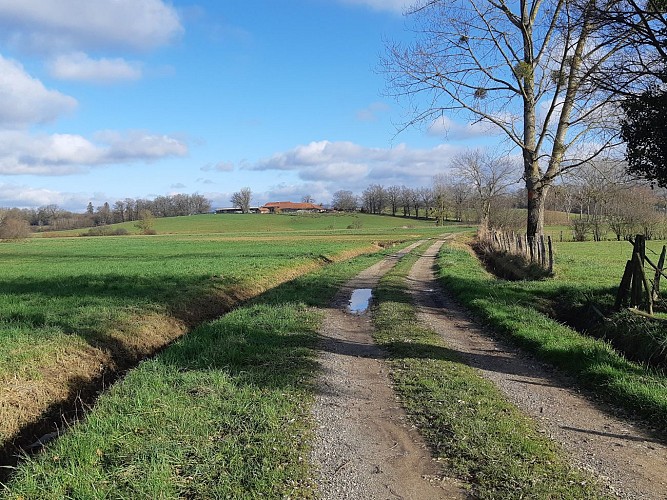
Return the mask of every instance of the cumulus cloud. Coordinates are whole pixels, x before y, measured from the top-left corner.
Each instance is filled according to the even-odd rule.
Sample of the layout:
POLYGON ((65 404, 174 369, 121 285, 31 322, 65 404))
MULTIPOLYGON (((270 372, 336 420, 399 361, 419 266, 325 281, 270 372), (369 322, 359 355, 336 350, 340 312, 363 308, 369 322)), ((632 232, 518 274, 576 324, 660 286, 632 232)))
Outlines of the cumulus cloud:
POLYGON ((444 144, 431 149, 413 149, 402 144, 390 149, 364 147, 350 142, 341 142, 319 141, 297 147, 289 151, 275 154, 271 157, 245 167, 251 170, 260 170, 295 171, 302 180, 314 181, 333 182, 343 186, 357 186, 367 182, 380 182, 384 184, 402 183, 415 185, 427 183, 433 175, 446 169, 452 156, 461 150, 458 147, 444 144))
POLYGON ((0 131, 0 174, 67 175, 85 172, 89 167, 141 161, 149 162, 160 158, 186 155, 188 151, 187 144, 173 137, 134 131, 123 134, 116 132, 107 131, 96 134, 95 139, 91 140, 79 135, 69 134, 31 135, 22 131, 0 131))
POLYGON ((40 0, 0 0, 0 28, 17 45, 48 52, 54 51, 123 48, 138 50, 148 50, 167 44, 184 32, 177 11, 171 6, 160 0, 61 0, 57 2, 40 0))
POLYGON ((43 188, 38 188, 7 183, 2 183, 0 186, 0 206, 5 207, 30 208, 47 205, 54 204, 69 210, 82 210, 90 200, 89 196, 81 193, 65 193, 43 188))
POLYGON ((47 89, 39 80, 32 77, 26 72, 20 63, 0 56, 0 100, 2 104, 0 108, 0 127, 7 128, 22 128, 33 124, 53 121, 64 113, 71 111, 77 106, 77 101, 73 98, 56 91, 47 89))
POLYGON ((83 52, 76 52, 65 55, 61 55, 53 59, 48 65, 50 73, 53 77, 63 80, 85 81, 96 83, 112 83, 122 81, 131 81, 140 79, 142 75, 142 69, 140 64, 136 62, 129 62, 121 58, 107 59, 108 58, 93 59, 83 52))

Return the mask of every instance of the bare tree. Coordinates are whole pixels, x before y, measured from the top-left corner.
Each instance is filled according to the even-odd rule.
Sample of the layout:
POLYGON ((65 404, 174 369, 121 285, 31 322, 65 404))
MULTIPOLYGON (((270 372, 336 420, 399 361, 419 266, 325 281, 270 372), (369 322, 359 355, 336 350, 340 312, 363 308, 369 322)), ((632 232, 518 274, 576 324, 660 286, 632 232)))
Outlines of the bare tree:
POLYGON ((252 193, 249 187, 243 187, 240 191, 233 193, 230 202, 236 207, 240 208, 243 213, 249 213, 250 209, 250 205, 252 197, 252 193))
POLYGON ((507 158, 493 156, 480 150, 469 150, 454 157, 452 161, 452 166, 459 177, 471 186, 479 212, 480 226, 482 230, 488 229, 492 204, 501 195, 505 193, 510 186, 517 183, 515 164, 507 158))
POLYGON ((417 191, 419 196, 420 202, 423 207, 425 211, 425 216, 427 219, 430 215, 430 212, 433 205, 433 190, 426 187, 422 187, 417 191))
POLYGON ((351 191, 343 190, 339 190, 334 193, 332 201, 332 207, 336 210, 349 212, 353 212, 357 210, 358 204, 358 200, 356 196, 351 191))
POLYGON ((403 185, 400 189, 400 203, 402 207, 403 212, 403 216, 406 217, 410 215, 412 204, 413 193, 412 189, 408 188, 409 187, 403 185))
POLYGON ((387 198, 390 208, 392 216, 395 216, 397 212, 401 197, 401 187, 397 185, 391 185, 386 190, 387 198))
POLYGON ((387 194, 387 190, 381 185, 372 184, 363 191, 362 196, 363 207, 368 213, 381 214, 386 207, 388 197, 387 194))
POLYGON ((303 196, 301 201, 304 203, 311 203, 311 204, 315 203, 315 201, 313 197, 309 194, 307 194, 303 196))
POLYGON ((527 199, 527 236, 532 238, 543 233, 545 198, 552 183, 562 172, 594 157, 614 142, 615 131, 606 118, 613 114, 614 94, 599 84, 596 74, 623 46, 623 33, 600 30, 594 10, 595 0, 523 0, 517 3, 506 0, 421 0, 407 13, 414 21, 418 40, 407 48, 399 44, 390 45, 383 66, 388 79, 388 92, 396 97, 409 99, 413 112, 412 117, 403 127, 419 124, 430 125, 450 112, 460 112, 465 118, 486 124, 500 131, 521 151, 527 199), (597 140, 575 148, 593 134, 597 140))

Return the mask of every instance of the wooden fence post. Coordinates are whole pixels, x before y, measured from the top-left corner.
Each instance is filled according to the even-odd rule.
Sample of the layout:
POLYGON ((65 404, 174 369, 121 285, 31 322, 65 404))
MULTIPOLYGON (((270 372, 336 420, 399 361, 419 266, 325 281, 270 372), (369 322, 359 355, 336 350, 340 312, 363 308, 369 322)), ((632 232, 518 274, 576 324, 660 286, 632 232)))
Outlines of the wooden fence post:
POLYGON ((629 260, 626 263, 625 269, 619 288, 614 308, 618 311, 625 305, 631 292, 631 286, 633 274, 633 261, 629 260))
POLYGON ((667 246, 664 245, 656 267, 657 267, 654 278, 652 292, 652 296, 654 300, 658 299, 660 288, 660 279, 662 275, 665 259, 667 252, 667 246))

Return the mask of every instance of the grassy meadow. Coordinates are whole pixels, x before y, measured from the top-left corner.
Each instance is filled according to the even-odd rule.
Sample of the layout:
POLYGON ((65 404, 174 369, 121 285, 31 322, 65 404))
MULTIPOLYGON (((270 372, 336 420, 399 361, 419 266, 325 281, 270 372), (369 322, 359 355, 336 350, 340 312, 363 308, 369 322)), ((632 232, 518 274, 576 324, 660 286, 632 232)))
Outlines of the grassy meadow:
MULTIPOLYGON (((561 314, 586 316, 586 302, 611 305, 632 247, 628 242, 586 242, 582 243, 560 243, 556 245, 555 277, 539 281, 527 281, 513 282, 495 279, 480 266, 479 262, 461 242, 444 247, 439 260, 439 273, 443 284, 454 293, 460 301, 497 332, 577 378, 582 386, 589 388, 615 406, 641 416, 655 426, 667 429, 667 377, 660 371, 640 363, 632 362, 618 352, 606 341, 581 334, 556 319, 561 314)), ((647 241, 647 253, 658 252, 665 242, 647 241)))
POLYGON ((101 396, 84 421, 72 428, 40 454, 24 462, 0 492, 0 498, 23 499, 104 498, 311 498, 315 496, 308 460, 309 438, 312 424, 309 411, 315 390, 317 331, 322 315, 316 308, 325 307, 343 283, 381 258, 381 254, 370 254, 335 263, 271 289, 216 320, 202 324, 151 359, 143 362, 101 396))
POLYGON ((206 215, 156 220, 156 229, 165 233, 152 236, 73 237, 68 233, 53 233, 19 242, 3 242, 0 246, 0 353, 0 441, 5 445, 27 425, 39 421, 45 411, 56 402, 71 400, 79 391, 149 355, 195 326, 216 317, 236 304, 298 275, 361 253, 376 252, 384 246, 444 231, 428 223, 389 217, 308 215, 301 216, 206 215), (339 226, 353 226, 357 229, 328 229, 339 226))

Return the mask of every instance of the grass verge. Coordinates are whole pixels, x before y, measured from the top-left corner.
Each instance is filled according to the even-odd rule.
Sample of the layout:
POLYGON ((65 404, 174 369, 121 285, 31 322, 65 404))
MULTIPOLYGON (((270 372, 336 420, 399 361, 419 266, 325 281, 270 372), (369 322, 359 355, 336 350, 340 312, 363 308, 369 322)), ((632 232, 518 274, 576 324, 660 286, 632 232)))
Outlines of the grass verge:
POLYGON ((454 293, 461 302, 495 330, 542 359, 575 376, 581 385, 593 390, 612 404, 647 419, 653 426, 667 428, 667 377, 654 369, 629 361, 618 353, 606 342, 583 335, 549 318, 534 308, 547 293, 536 289, 536 285, 526 283, 512 284, 496 280, 483 270, 478 260, 462 245, 443 246, 439 261, 439 275, 445 286, 454 293))
POLYGON ((572 469, 553 442, 540 435, 533 422, 508 403, 495 387, 458 359, 437 334, 419 324, 409 295, 405 289, 405 278, 418 256, 419 250, 404 259, 382 279, 375 295, 374 320, 376 328, 376 341, 388 351, 392 377, 403 404, 438 458, 446 468, 471 485, 473 495, 478 498, 590 499, 604 498, 590 478, 572 469))
POLYGON ((309 411, 314 389, 312 383, 318 369, 315 349, 321 316, 313 307, 327 305, 341 284, 379 259, 381 255, 375 254, 335 264, 277 287, 219 319, 196 329, 152 359, 141 364, 100 398, 85 420, 68 431, 40 454, 24 462, 0 492, 1 498, 26 499, 98 498, 295 498, 308 498, 314 495, 306 461, 310 429, 309 411))

